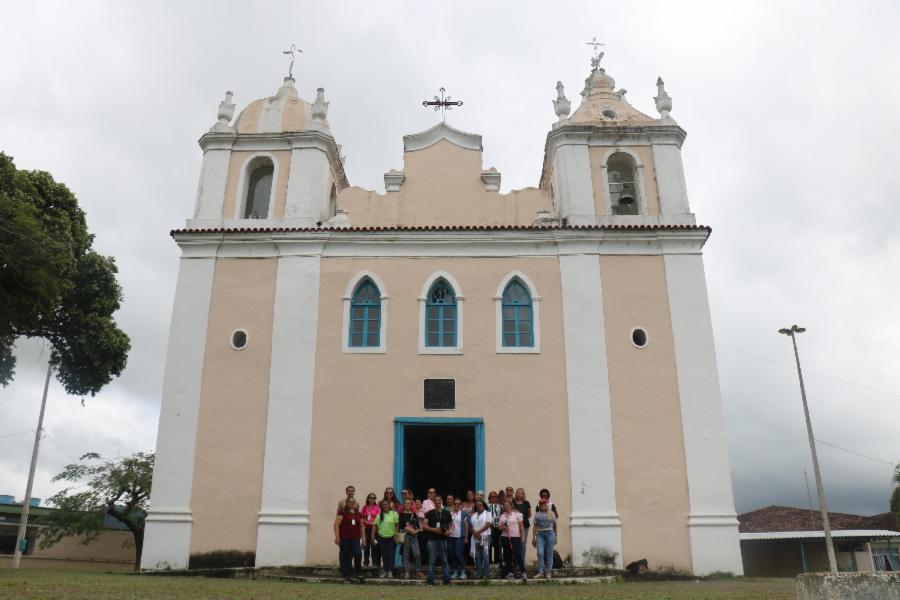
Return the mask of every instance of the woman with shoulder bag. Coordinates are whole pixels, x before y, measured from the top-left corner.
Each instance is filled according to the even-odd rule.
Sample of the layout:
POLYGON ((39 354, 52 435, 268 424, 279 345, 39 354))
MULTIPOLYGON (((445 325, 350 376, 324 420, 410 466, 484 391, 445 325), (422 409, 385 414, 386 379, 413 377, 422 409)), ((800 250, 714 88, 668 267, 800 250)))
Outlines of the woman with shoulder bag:
POLYGON ((418 577, 421 570, 421 555, 419 546, 418 535, 420 528, 419 519, 414 506, 411 500, 407 499, 404 503, 403 511, 400 515, 399 520, 399 524, 402 548, 404 577, 409 580, 411 571, 413 577, 418 577), (411 559, 411 554, 414 561, 414 571, 411 559))

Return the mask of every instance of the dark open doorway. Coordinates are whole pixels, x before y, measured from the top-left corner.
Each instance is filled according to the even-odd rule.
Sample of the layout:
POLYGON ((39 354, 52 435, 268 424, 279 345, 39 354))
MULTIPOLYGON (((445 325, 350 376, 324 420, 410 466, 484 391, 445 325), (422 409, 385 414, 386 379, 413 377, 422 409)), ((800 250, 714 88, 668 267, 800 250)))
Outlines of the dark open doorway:
POLYGON ((428 487, 434 487, 442 497, 451 494, 464 497, 466 490, 476 490, 476 427, 470 426, 406 425, 403 434, 404 460, 403 487, 410 489, 416 498, 425 498, 428 487))

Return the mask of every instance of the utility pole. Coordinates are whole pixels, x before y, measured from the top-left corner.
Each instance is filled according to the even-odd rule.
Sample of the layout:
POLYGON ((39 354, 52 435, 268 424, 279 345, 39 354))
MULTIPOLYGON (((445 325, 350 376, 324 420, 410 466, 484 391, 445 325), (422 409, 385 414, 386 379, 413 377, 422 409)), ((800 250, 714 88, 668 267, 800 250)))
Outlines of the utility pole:
POLYGON ((40 441, 43 428, 42 426, 44 417, 50 379, 52 372, 52 363, 48 365, 40 411, 33 449, 29 473, 18 532, 12 566, 14 570, 19 568, 23 552, 23 543, 26 533, 31 497, 40 441))
POLYGON ((825 495, 817 455, 815 443, 805 391, 795 334, 806 332, 805 328, 799 327, 795 324, 790 328, 779 329, 779 333, 790 336, 792 340, 797 368, 803 406, 812 459, 817 490, 830 569, 831 573, 838 573, 834 548, 828 514, 826 506, 825 495))

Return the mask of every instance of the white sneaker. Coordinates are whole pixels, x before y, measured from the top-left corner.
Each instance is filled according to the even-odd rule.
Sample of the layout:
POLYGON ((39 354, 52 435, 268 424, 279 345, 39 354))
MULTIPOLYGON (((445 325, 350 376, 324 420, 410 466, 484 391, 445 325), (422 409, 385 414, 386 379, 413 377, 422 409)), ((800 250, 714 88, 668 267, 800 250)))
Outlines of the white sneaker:
POLYGON ((550 579, 552 578, 552 574, 551 573, 547 573, 545 576, 546 579, 550 579))
POLYGON ((514 580, 515 578, 513 573, 510 573, 506 575, 505 579, 508 580, 514 580))
POLYGON ((463 572, 459 575, 459 579, 462 580, 466 580, 467 578, 467 576, 465 572, 463 572))

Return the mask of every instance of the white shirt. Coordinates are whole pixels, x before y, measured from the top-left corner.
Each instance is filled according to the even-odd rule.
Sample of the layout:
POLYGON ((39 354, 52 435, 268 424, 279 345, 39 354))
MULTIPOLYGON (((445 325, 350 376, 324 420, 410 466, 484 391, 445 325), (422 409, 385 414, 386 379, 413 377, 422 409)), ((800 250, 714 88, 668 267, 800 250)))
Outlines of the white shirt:
POLYGON ((462 511, 457 511, 455 512, 451 512, 452 523, 449 537, 453 538, 457 538, 461 537, 462 533, 462 511))
MULTIPOLYGON (((479 514, 480 513, 474 512, 470 518, 473 535, 486 525, 491 524, 492 520, 491 514, 486 510, 479 514)), ((482 546, 483 545, 489 544, 491 540, 491 530, 489 526, 485 531, 480 534, 482 546)))

